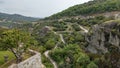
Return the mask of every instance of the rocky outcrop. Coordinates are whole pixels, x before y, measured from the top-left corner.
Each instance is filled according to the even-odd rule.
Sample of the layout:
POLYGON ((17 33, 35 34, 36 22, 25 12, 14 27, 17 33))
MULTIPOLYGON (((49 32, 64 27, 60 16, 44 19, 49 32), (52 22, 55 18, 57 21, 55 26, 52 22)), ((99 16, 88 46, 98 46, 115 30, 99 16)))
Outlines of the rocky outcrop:
POLYGON ((35 53, 35 55, 31 57, 24 61, 17 64, 13 64, 7 68, 45 68, 45 67, 42 63, 41 58, 41 54, 35 51, 31 50, 30 51, 34 53, 35 53))
POLYGON ((110 46, 114 46, 115 47, 120 51, 120 26, 117 22, 113 22, 111 23, 107 23, 99 25, 94 25, 92 28, 92 29, 86 37, 86 39, 88 43, 88 45, 86 49, 88 49, 86 50, 92 53, 104 54, 108 52, 109 52, 110 48, 110 46))

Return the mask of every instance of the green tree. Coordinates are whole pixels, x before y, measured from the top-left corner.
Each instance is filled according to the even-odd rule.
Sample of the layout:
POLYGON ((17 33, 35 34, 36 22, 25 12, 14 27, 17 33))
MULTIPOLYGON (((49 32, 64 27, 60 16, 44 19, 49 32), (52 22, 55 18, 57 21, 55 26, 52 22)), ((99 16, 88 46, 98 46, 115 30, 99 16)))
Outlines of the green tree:
POLYGON ((0 37, 0 45, 1 43, 0 48, 3 50, 11 50, 11 51, 15 56, 17 60, 17 62, 18 64, 21 60, 22 62, 22 55, 24 51, 25 53, 25 51, 28 47, 30 45, 34 45, 38 43, 33 39, 35 38, 31 37, 31 35, 29 33, 23 32, 19 30, 15 29, 11 29, 13 30, 7 30, 2 33, 0 37))
POLYGON ((46 49, 50 50, 50 49, 54 48, 55 44, 55 40, 53 39, 49 39, 46 43, 45 45, 46 49))
POLYGON ((60 67, 67 68, 77 68, 86 67, 87 64, 89 64, 90 60, 89 56, 78 46, 80 45, 73 44, 69 44, 65 46, 63 47, 65 48, 58 48, 51 51, 50 55, 52 58, 53 59, 57 62, 59 67, 62 68, 60 67))

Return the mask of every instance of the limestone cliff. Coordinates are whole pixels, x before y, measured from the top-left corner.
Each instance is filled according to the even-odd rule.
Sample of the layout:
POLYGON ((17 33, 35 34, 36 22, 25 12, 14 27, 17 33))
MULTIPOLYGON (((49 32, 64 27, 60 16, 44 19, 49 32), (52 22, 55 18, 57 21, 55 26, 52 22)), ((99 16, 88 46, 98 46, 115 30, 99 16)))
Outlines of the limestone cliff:
POLYGON ((86 37, 86 39, 88 43, 87 50, 92 53, 97 53, 102 54, 106 53, 110 51, 111 47, 115 47, 119 52, 120 50, 120 24, 117 22, 113 22, 109 23, 105 23, 100 25, 94 25, 89 33, 86 37))

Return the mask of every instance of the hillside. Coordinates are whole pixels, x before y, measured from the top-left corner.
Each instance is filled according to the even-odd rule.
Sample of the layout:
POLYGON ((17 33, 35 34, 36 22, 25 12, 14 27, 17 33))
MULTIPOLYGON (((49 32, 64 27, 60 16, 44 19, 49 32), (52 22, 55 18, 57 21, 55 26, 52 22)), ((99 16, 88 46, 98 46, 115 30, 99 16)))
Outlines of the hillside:
MULTIPOLYGON (((32 22, 33 20, 29 18, 25 19, 26 17, 20 15, 14 14, 15 15, 3 14, 2 12, 2 15, 0 19, 0 47, 1 57, 4 57, 3 52, 4 54, 4 50, 8 50, 14 54, 15 56, 17 55, 16 59, 21 61, 22 57, 26 57, 25 53, 29 51, 28 49, 36 51, 41 53, 41 57, 42 59, 37 58, 36 60, 38 61, 38 59, 41 60, 45 67, 41 67, 44 68, 120 68, 120 0, 91 0, 89 2, 71 7, 63 11, 53 15, 44 19, 40 19, 36 21, 32 22), (9 29, 5 28, 5 26, 9 28, 13 28, 14 29, 9 29)), ((0 60, 0 66, 6 64, 7 64, 4 60, 0 60)), ((40 68, 34 66, 30 68, 40 68)), ((25 63, 26 67, 27 68, 28 64, 25 63)), ((7 56, 11 57, 13 56, 9 55, 7 56)), ((37 64, 36 62, 33 63, 37 64)), ((13 59, 8 60, 9 61, 13 59)), ((30 62, 32 61, 27 61, 30 62)))
POLYGON ((2 19, 10 21, 35 21, 39 19, 39 18, 28 17, 17 14, 12 14, 0 13, 0 19, 2 19))
MULTIPOLYGON (((39 20, 37 24, 35 24, 33 30, 33 34, 41 46, 41 48, 42 48, 40 52, 43 52, 46 56, 46 53, 49 60, 53 59, 52 60, 51 62, 55 68, 57 64, 57 68, 119 68, 120 62, 120 41, 119 43, 120 37, 120 33, 119 35, 120 30, 119 25, 120 27, 120 20, 119 22, 120 16, 120 4, 119 0, 93 0, 95 1, 90 1, 86 3, 78 5, 76 5, 51 16, 46 18, 43 20, 39 20), (54 63, 56 64, 55 67, 53 63, 54 63), (61 38, 62 35, 62 40, 61 38)), ((48 61, 43 60, 43 64, 44 63, 46 67, 50 68, 48 61)))
POLYGON ((78 16, 83 15, 84 16, 94 14, 108 12, 116 11, 120 11, 120 0, 92 0, 94 1, 90 1, 86 3, 73 6, 65 10, 63 10, 63 11, 58 13, 46 18, 47 19, 58 19, 63 17, 67 17, 70 16, 68 17, 74 16, 78 16))
POLYGON ((36 21, 40 19, 38 18, 28 17, 17 14, 12 14, 0 13, 0 27, 9 28, 14 28, 23 27, 24 25, 28 26, 25 24, 31 24, 31 23, 36 21))

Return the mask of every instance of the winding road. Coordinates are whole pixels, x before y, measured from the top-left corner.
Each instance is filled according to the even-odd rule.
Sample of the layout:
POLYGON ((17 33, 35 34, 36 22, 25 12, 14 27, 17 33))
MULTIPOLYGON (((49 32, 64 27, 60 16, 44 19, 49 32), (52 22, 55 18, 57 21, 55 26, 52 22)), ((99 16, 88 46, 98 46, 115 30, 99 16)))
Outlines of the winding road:
MULTIPOLYGON (((45 57, 49 59, 52 64, 53 64, 54 68, 58 68, 57 65, 57 63, 49 56, 49 52, 52 50, 48 50, 44 52, 44 55, 47 56, 45 57)), ((63 35, 61 34, 59 34, 61 40, 65 45, 65 42, 63 38, 63 35)), ((54 49, 56 49, 59 43, 59 42, 55 45, 54 49)), ((53 33, 58 34, 56 32, 53 33)))
MULTIPOLYGON (((49 52, 52 50, 48 50, 44 52, 44 55, 47 56, 45 57, 49 59, 52 64, 53 64, 54 68, 58 68, 57 63, 49 56, 49 52)), ((65 44, 65 42, 63 38, 63 35, 62 34, 58 34, 58 33, 54 31, 52 32, 56 35, 59 35, 62 42, 65 44)), ((54 49, 56 49, 59 43, 59 42, 55 45, 54 49)), ((50 27, 48 26, 46 26, 46 27, 52 31, 50 27)))
MULTIPOLYGON (((47 56, 45 57, 49 59, 52 64, 53 64, 54 68, 58 68, 57 63, 49 56, 49 52, 52 50, 48 50, 44 52, 44 55, 47 56)), ((58 34, 58 33, 53 31, 55 35, 59 35, 61 40, 64 44, 66 43, 64 39, 62 34, 58 34)), ((80 29, 81 29, 86 33, 88 33, 88 30, 83 27, 80 25, 79 24, 80 29)), ((59 42, 55 45, 54 49, 56 49, 59 43, 59 42)), ((49 26, 46 27, 49 28, 51 30, 49 26)))

